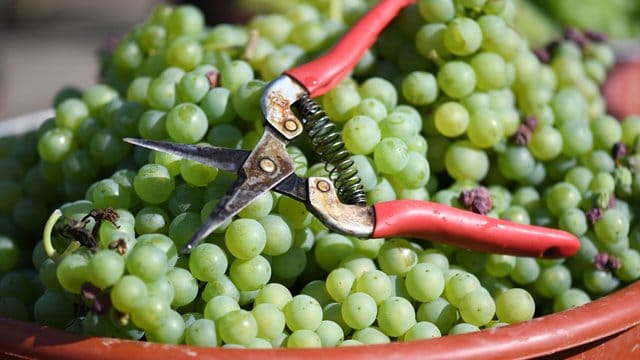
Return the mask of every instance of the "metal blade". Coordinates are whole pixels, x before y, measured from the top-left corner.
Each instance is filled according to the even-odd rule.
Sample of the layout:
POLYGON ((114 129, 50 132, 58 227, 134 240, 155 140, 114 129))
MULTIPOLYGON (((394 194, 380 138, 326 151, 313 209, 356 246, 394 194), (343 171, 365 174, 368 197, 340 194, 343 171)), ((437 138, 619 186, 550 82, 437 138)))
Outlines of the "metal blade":
POLYGON ((281 194, 286 195, 290 197, 306 204, 309 200, 308 192, 307 187, 308 187, 307 180, 298 176, 294 173, 292 173, 274 188, 273 190, 281 194))
POLYGON ((247 158, 242 167, 238 172, 238 176, 227 193, 220 199, 216 207, 200 228, 181 251, 188 252, 223 223, 235 215, 261 195, 270 190, 274 189, 294 172, 295 165, 286 150, 286 142, 277 136, 271 128, 267 127, 254 150, 247 158))
POLYGON ((244 150, 210 146, 202 146, 161 141, 150 140, 134 138, 124 138, 123 141, 132 144, 154 150, 172 154, 178 156, 210 166, 226 171, 237 172, 249 156, 250 151, 244 150))

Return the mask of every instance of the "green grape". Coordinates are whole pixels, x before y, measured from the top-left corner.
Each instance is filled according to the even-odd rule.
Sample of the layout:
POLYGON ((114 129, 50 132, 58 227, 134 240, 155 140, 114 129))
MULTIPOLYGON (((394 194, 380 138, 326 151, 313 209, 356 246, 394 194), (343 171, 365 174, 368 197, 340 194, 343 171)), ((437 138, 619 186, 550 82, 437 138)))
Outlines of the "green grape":
POLYGON ((232 104, 230 90, 223 87, 216 87, 209 90, 204 96, 199 105, 207 117, 209 124, 218 124, 231 122, 236 117, 236 112, 232 104))
POLYGON ((405 283, 408 292, 411 296, 414 299, 421 302, 429 302, 434 300, 439 297, 443 293, 445 286, 445 280, 441 270, 438 266, 430 263, 423 262, 415 265, 406 275, 405 283))
POLYGON ((436 338, 441 336, 441 332, 438 327, 434 324, 426 321, 418 322, 406 332, 403 336, 402 341, 411 341, 415 340, 424 339, 436 338))
POLYGON ((575 208, 564 210, 560 216, 558 220, 558 225, 559 229, 567 231, 577 236, 582 236, 587 232, 588 228, 587 218, 585 213, 581 209, 575 208))
POLYGON ((534 157, 527 147, 511 145, 502 152, 498 154, 497 161, 498 167, 503 175, 507 178, 516 180, 525 178, 533 172, 536 164, 534 157))
POLYGON ((96 253, 90 260, 88 264, 89 278, 93 284, 103 289, 114 285, 121 277, 124 273, 125 269, 125 262, 122 256, 116 252, 107 250, 103 250, 96 253))
POLYGON ((258 326, 256 321, 251 312, 239 309, 227 313, 218 319, 217 329, 222 341, 228 344, 235 344, 246 345, 256 338, 258 331, 258 326))
MULTIPOLYGON (((421 128, 422 124, 421 116, 413 111, 403 111, 399 106, 395 109, 401 109, 392 111, 388 116, 380 121, 379 124, 381 132, 383 138, 392 137, 400 138, 405 141, 418 134, 421 128)), ((404 109, 413 109, 405 106, 404 109)))
POLYGON ((4 317, 10 318, 16 320, 25 322, 29 321, 30 315, 26 305, 21 301, 14 297, 6 296, 4 297, 0 297, 0 314, 4 317))
POLYGON ((468 124, 467 131, 467 136, 472 144, 480 148, 489 148, 495 146, 504 138, 505 132, 503 123, 496 112, 488 109, 483 109, 471 113, 468 124))
POLYGON ((379 307, 377 317, 377 322, 380 329, 382 331, 390 337, 398 337, 403 335, 416 324, 416 315, 412 304, 406 299, 402 297, 388 297, 379 307))
POLYGON ((273 194, 267 192, 260 195, 255 199, 247 206, 238 213, 238 217, 258 220, 268 215, 271 211, 273 207, 273 194))
POLYGON ((313 215, 307 210, 304 204, 292 198, 283 196, 279 198, 278 205, 278 212, 284 220, 288 222, 291 227, 296 230, 305 228, 310 224, 313 219, 313 215))
MULTIPOLYGON (((359 276, 357 278, 353 284, 352 290, 370 295, 374 300, 377 305, 378 305, 392 295, 392 283, 388 276, 380 270, 373 269, 371 270, 365 271, 359 276)), ((350 280, 347 274, 347 286, 350 280)))
POLYGON ((196 320, 185 328, 185 344, 195 346, 215 347, 219 345, 218 341, 218 337, 215 325, 213 321, 209 319, 202 318, 196 320))
POLYGON ((176 87, 175 82, 165 78, 160 77, 152 80, 149 85, 147 91, 147 102, 150 107, 162 111, 170 111, 176 102, 176 87))
POLYGON ((458 322, 459 317, 458 310, 445 299, 440 297, 428 302, 423 303, 416 309, 416 318, 418 322, 429 322, 435 324, 442 334, 448 333, 453 326, 458 322))
POLYGON ((628 237, 630 225, 628 217, 621 211, 615 208, 611 208, 604 211, 602 215, 594 225, 594 230, 598 240, 607 243, 619 243, 628 237))
POLYGON ((322 347, 334 347, 340 345, 344 340, 344 332, 340 325, 334 321, 328 320, 323 320, 320 325, 315 331, 320 338, 322 347))
POLYGON ((300 294, 308 295, 316 299, 320 304, 322 308, 327 304, 333 301, 330 295, 326 289, 326 282, 323 280, 312 280, 302 287, 300 294))
POLYGON ((188 211, 195 211, 202 208, 203 192, 201 187, 196 187, 186 183, 183 183, 176 186, 168 201, 168 205, 170 213, 175 216, 188 211))
POLYGON ((627 249, 618 255, 620 259, 621 264, 620 268, 616 269, 615 272, 616 277, 625 282, 629 282, 634 281, 640 277, 640 253, 635 249, 627 249))
POLYGON ((160 52, 165 47, 167 38, 167 32, 165 27, 157 24, 150 23, 144 25, 141 29, 138 38, 138 42, 141 48, 145 53, 150 54, 154 54, 160 52))
POLYGON ((413 71, 404 78, 402 82, 401 89, 403 97, 411 104, 417 106, 422 106, 430 104, 434 102, 438 96, 438 87, 436 79, 434 75, 430 73, 422 71, 413 71))
POLYGON ((372 326, 363 329, 357 330, 352 334, 352 339, 362 344, 368 345, 379 344, 386 344, 391 342, 391 338, 378 328, 372 326))
POLYGON ((384 103, 379 100, 375 98, 363 98, 357 105, 353 110, 353 117, 360 115, 365 116, 372 119, 377 122, 379 122, 383 119, 387 117, 388 111, 384 103))
POLYGON ((124 160, 130 153, 131 148, 130 145, 123 142, 120 135, 113 129, 105 128, 97 131, 90 141, 89 150, 93 158, 102 166, 113 166, 124 160))
POLYGON ((260 289, 254 301, 254 306, 264 303, 269 303, 274 304, 281 311, 289 301, 293 298, 289 289, 283 285, 278 283, 269 283, 260 289))
POLYGON ((285 328, 286 322, 284 313, 275 305, 271 303, 262 303, 254 306, 251 312, 256 321, 258 330, 257 333, 257 337, 270 341, 276 338, 285 328))
POLYGON ((302 294, 294 295, 292 299, 283 309, 287 326, 291 331, 295 331, 303 329, 314 331, 319 327, 322 320, 323 314, 322 308, 317 300, 310 296, 302 294))
POLYGON ((435 111, 434 118, 435 125, 438 131, 443 135, 449 137, 456 137, 465 133, 470 121, 470 117, 467 109, 459 103, 454 101, 448 101, 441 104, 435 111))
POLYGON ((382 138, 380 129, 376 121, 366 116, 358 115, 348 120, 345 124, 342 130, 342 138, 346 148, 351 154, 366 155, 371 154, 376 146, 382 138))
POLYGON ((36 300, 33 306, 33 316, 35 321, 40 325, 63 329, 74 319, 74 303, 64 294, 65 293, 47 290, 36 300))
POLYGON ((563 148, 563 138, 561 133, 555 128, 551 126, 544 126, 542 127, 538 127, 533 133, 530 141, 528 147, 536 158, 540 160, 550 160, 556 158, 561 152, 563 148))
POLYGON ((81 99, 71 98, 60 103, 55 110, 55 125, 58 127, 68 129, 72 131, 76 131, 82 123, 88 118, 90 111, 89 107, 81 99))
POLYGON ((293 243, 293 235, 289 226, 283 218, 277 215, 267 215, 260 218, 258 221, 263 227, 266 237, 264 249, 262 251, 265 255, 274 256, 281 255, 287 252, 291 247, 293 243))
POLYGON ((105 209, 109 207, 114 208, 128 208, 131 202, 131 196, 130 192, 115 181, 111 179, 102 179, 94 184, 92 195, 93 195, 92 200, 96 207, 101 209, 105 209))
POLYGON ((260 254, 266 245, 266 234, 263 226, 257 220, 251 219, 236 219, 229 225, 225 234, 225 243, 226 247, 233 256, 239 259, 247 260, 260 254))
POLYGON ((136 309, 141 308, 144 304, 145 300, 147 297, 147 288, 143 280, 138 277, 131 275, 125 275, 118 280, 118 281, 111 289, 110 294, 111 302, 116 309, 124 313, 130 313, 136 309))
POLYGON ((176 85, 176 96, 183 102, 197 103, 201 101, 210 89, 210 85, 209 81, 204 74, 200 74, 193 71, 184 75, 176 85))
POLYGON ((476 86, 476 75, 471 65, 461 61, 454 60, 444 63, 439 69, 437 75, 437 82, 441 90, 447 95, 455 99, 464 98, 472 93, 476 86))
POLYGON ((144 201, 151 204, 159 204, 168 200, 175 187, 175 181, 173 177, 165 166, 157 164, 146 164, 139 169, 134 179, 134 188, 137 195, 144 201))
POLYGON ((472 291, 481 287, 480 282, 476 276, 470 273, 463 271, 461 271, 447 278, 445 284, 445 292, 446 298, 451 304, 457 308, 460 308, 460 304, 465 295, 466 295, 472 291))
POLYGON ((585 271, 582 275, 582 279, 585 289, 588 293, 598 295, 607 293, 612 291, 619 285, 619 281, 610 271, 593 269, 594 270, 585 271))
POLYGON ((100 170, 100 167, 94 160, 86 149, 76 149, 62 160, 62 173, 65 179, 81 182, 87 182, 91 181, 97 177, 100 170))
POLYGON ((417 254, 409 241, 397 238, 388 240, 381 248, 378 257, 378 263, 382 271, 389 275, 406 275, 417 262, 417 254))
POLYGON ((507 65, 500 55, 490 52, 480 52, 471 59, 471 65, 476 74, 478 88, 482 90, 502 89, 507 83, 507 65))
POLYGON ((293 26, 292 22, 282 14, 276 13, 272 14, 259 15, 252 18, 248 23, 249 30, 255 29, 258 30, 261 35, 268 39, 276 45, 279 45, 286 41, 289 36, 293 26))
POLYGON ((166 276, 171 285, 174 290, 174 296, 171 303, 172 307, 177 308, 189 304, 194 301, 198 293, 198 283, 192 274, 187 270, 180 268, 173 268, 167 272, 166 276))
POLYGON ((447 24, 447 28, 444 34, 444 43, 450 52, 459 56, 467 56, 472 54, 479 49, 482 42, 482 32, 477 22, 471 18, 463 17, 456 17, 447 24))
POLYGON ((321 341, 320 336, 313 331, 308 329, 299 329, 294 331, 288 336, 287 341, 287 348, 320 348, 322 345, 321 341))
POLYGON ((347 325, 351 328, 357 330, 365 328, 373 324, 376 318, 377 312, 376 300, 368 294, 356 291, 348 295, 344 300, 341 307, 341 315, 347 325))
POLYGON ((335 268, 329 272, 326 278, 326 289, 332 299, 340 303, 344 302, 351 292, 357 277, 349 270, 345 268, 335 268))
POLYGON ((587 103, 582 94, 576 88, 565 88, 560 90, 556 93, 551 101, 551 105, 555 115, 556 123, 560 125, 567 121, 577 120, 580 121, 585 121, 588 119, 587 110, 587 103))
POLYGON ((640 133, 640 116, 635 115, 631 115, 622 119, 621 123, 622 133, 622 142, 626 144, 634 144, 637 138, 640 133))
POLYGON ((353 253, 349 255, 342 259, 338 265, 338 267, 345 268, 352 272, 357 278, 361 277, 365 272, 373 271, 377 269, 375 262, 371 258, 357 254, 353 253))
MULTIPOLYGON (((341 123, 349 120, 354 109, 361 101, 362 97, 357 88, 352 84, 345 82, 339 84, 327 92, 322 98, 322 102, 323 108, 331 119, 336 122, 341 123)), ((387 102, 377 97, 372 94, 371 98, 374 98, 384 104, 387 111, 388 109, 387 102)))
POLYGON ((245 260, 241 259, 236 259, 232 261, 229 270, 229 276, 239 290, 249 291, 253 290, 257 290, 268 282, 271 277, 271 266, 268 260, 258 254, 257 256, 245 260))
POLYGON ((169 310, 167 319, 161 327, 149 329, 145 332, 146 337, 148 341, 166 344, 180 344, 184 342, 185 324, 181 314, 174 310, 169 310))
POLYGON ((341 261, 349 255, 353 253, 353 244, 346 236, 334 233, 329 233, 321 237, 316 240, 314 251, 314 257, 319 266, 326 271, 336 268, 341 261))
POLYGON ((326 25, 319 21, 300 21, 295 24, 291 30, 290 41, 306 50, 307 52, 315 51, 321 48, 329 35, 326 25))
POLYGON ((510 255, 494 254, 489 254, 485 265, 485 269, 490 276, 497 277, 503 277, 507 276, 515 269, 517 260, 515 256, 510 255))
POLYGON ((201 281, 213 281, 225 273, 228 267, 228 261, 225 252, 218 245, 207 243, 202 243, 195 247, 192 251, 189 258, 189 269, 195 278, 201 281))
POLYGON ((359 91, 361 98, 375 98, 382 102, 386 107, 388 111, 392 111, 396 107, 398 99, 397 90, 390 81, 380 77, 371 77, 360 84, 359 91))
POLYGON ((188 36, 182 36, 171 41, 166 50, 164 60, 168 65, 173 66, 189 71, 200 65, 203 57, 203 49, 199 42, 195 38, 188 36))
POLYGON ((76 146, 74 139, 74 135, 71 130, 64 128, 53 128, 45 132, 39 139, 37 147, 39 156, 45 161, 56 164, 61 162, 64 158, 74 150, 76 146))
POLYGON ((475 326, 475 325, 464 322, 460 322, 455 325, 451 328, 447 334, 448 335, 452 335, 469 333, 479 331, 479 327, 475 326))
POLYGON ((218 295, 213 297, 207 301, 203 311, 203 315, 204 317, 213 321, 219 321, 222 317, 231 312, 240 309, 237 299, 226 295, 218 295))
POLYGON ((512 288, 501 293, 496 299, 495 303, 497 316, 500 321, 511 324, 527 321, 533 318, 535 310, 535 303, 533 298, 529 292, 520 288, 512 288))
POLYGON ((572 280, 570 272, 564 265, 555 265, 542 269, 539 276, 534 283, 534 286, 538 293, 547 298, 554 298, 564 291, 571 287, 572 280))
POLYGON ((131 311, 131 318, 134 324, 140 328, 147 331, 153 329, 163 326, 168 320, 172 311, 169 304, 164 298, 156 295, 150 295, 142 299, 143 303, 140 307, 137 307, 131 311))
POLYGON ((206 142, 212 145, 217 146, 231 148, 238 148, 241 142, 242 138, 242 133, 236 126, 224 123, 212 126, 209 130, 206 137, 206 142))
POLYGON ((489 168, 489 159, 487 154, 482 150, 477 148, 468 141, 461 140, 453 143, 448 146, 445 155, 445 164, 447 171, 454 179, 459 180, 468 179, 478 181, 484 179, 488 172, 489 168))
POLYGON ((581 198, 580 192, 572 184, 565 182, 558 182, 551 187, 547 192, 546 197, 546 203, 547 207, 551 213, 557 216, 561 215, 565 211, 572 208, 576 208, 580 204, 581 198))
POLYGON ((307 265, 307 260, 306 251, 299 247, 291 247, 288 251, 281 255, 272 257, 271 264, 273 275, 285 279, 294 279, 304 271, 307 265))
POLYGON ((139 277, 146 282, 150 282, 155 280, 166 273, 167 269, 167 258, 166 253, 157 247, 145 244, 141 244, 133 248, 126 259, 126 265, 127 271, 131 274, 139 277))
POLYGON ((373 154, 375 166, 381 172, 390 174, 395 173, 403 169, 407 164, 409 160, 407 145, 401 139, 393 137, 388 137, 383 139, 375 146, 373 154))
POLYGON ((416 152, 410 151, 408 154, 408 162, 406 166, 392 177, 403 185, 400 186, 410 189, 414 189, 423 188, 429 180, 430 174, 429 162, 423 156, 416 152))
POLYGON ((560 294, 554 299, 553 304, 553 312, 559 312, 580 306, 590 302, 591 300, 589 295, 584 291, 580 289, 576 288, 569 288, 560 294))
POLYGON ((87 258, 82 255, 75 253, 77 254, 72 254, 63 258, 58 265, 56 270, 57 278, 64 289, 74 294, 78 294, 83 283, 89 280, 88 266, 89 262, 87 258))
POLYGON ((562 154, 569 157, 574 156, 579 156, 585 154, 591 150, 593 146, 593 137, 590 129, 589 128, 589 124, 582 120, 567 120, 561 124, 559 130, 562 136, 563 147, 562 150, 562 154))
POLYGON ((176 106, 168 112, 166 123, 166 127, 167 133, 174 141, 191 144, 196 143, 202 140, 206 134, 208 126, 208 120, 202 109, 196 105, 189 103, 184 103, 176 106))
POLYGON ((446 22, 452 19, 456 15, 455 5, 453 0, 419 0, 417 3, 419 13, 426 21, 434 23, 439 22, 446 22))
POLYGON ((125 73, 134 71, 140 66, 143 60, 143 55, 141 50, 137 43, 130 40, 124 39, 119 42, 113 52, 113 59, 114 67, 120 71, 125 73))

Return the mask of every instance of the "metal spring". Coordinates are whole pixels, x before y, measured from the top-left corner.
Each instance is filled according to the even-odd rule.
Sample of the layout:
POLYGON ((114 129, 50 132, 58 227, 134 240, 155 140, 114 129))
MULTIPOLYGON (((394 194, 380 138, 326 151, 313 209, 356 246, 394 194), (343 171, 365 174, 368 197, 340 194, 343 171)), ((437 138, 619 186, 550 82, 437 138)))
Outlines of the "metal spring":
POLYGON ((343 203, 363 206, 366 205, 366 195, 361 180, 346 148, 336 127, 316 101, 305 95, 293 104, 293 108, 297 111, 303 124, 304 129, 308 136, 314 149, 325 164, 325 168, 336 187, 338 197, 343 203))

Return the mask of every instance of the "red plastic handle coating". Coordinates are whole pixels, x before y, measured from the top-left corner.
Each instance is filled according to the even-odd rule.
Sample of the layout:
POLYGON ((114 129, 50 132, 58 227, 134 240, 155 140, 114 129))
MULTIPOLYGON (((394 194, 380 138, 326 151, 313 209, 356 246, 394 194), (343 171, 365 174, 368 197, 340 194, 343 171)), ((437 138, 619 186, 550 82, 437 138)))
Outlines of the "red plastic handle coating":
POLYGON ((374 238, 391 237, 415 237, 439 242, 476 251, 544 258, 567 257, 575 254, 580 246, 579 240, 572 234, 559 230, 543 227, 520 224, 510 221, 492 218, 467 211, 436 203, 416 200, 397 200, 373 204, 376 220, 373 234, 374 238))
POLYGON ((322 95, 338 84, 354 67, 367 49, 371 47, 380 33, 398 13, 404 7, 416 1, 414 0, 381 0, 350 29, 333 48, 319 58, 291 69, 285 72, 305 87, 309 93, 311 97, 322 95))

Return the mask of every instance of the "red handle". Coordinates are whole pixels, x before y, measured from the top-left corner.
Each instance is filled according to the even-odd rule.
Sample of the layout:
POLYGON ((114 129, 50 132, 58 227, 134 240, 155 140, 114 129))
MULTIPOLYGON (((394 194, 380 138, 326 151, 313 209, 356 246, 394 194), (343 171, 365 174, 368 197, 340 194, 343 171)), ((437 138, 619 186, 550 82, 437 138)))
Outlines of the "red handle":
POLYGON ((354 67, 367 49, 371 47, 376 40, 379 34, 398 13, 404 7, 416 1, 414 0, 382 0, 359 20, 341 39, 337 44, 324 55, 310 62, 301 65, 285 72, 304 86, 312 97, 324 94, 340 82, 354 67))
POLYGON ((510 221, 492 218, 467 211, 436 203, 416 200, 398 200, 373 204, 376 222, 373 234, 374 238, 391 237, 416 237, 477 251, 544 258, 567 257, 575 254, 580 246, 579 240, 572 234, 554 229, 515 223, 510 221))

